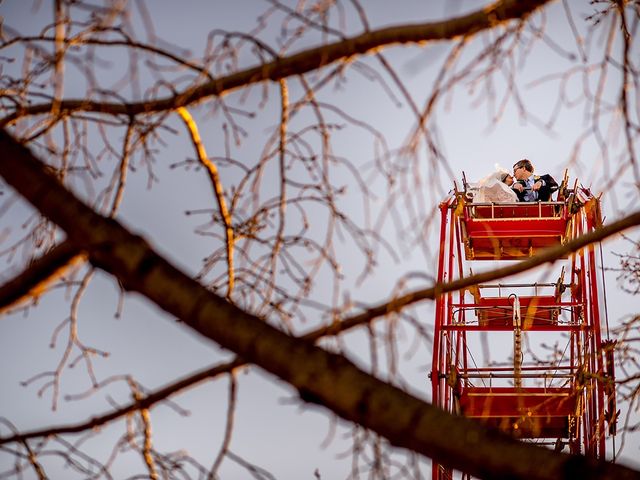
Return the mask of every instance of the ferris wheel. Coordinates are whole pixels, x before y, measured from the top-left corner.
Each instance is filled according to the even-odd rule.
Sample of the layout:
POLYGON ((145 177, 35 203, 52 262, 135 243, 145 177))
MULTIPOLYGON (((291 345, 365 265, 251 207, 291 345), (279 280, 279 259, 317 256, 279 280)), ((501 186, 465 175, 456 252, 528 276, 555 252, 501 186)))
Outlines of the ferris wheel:
MULTIPOLYGON (((617 412, 615 400, 613 353, 615 342, 609 339, 602 299, 603 287, 596 246, 592 244, 566 255, 552 264, 544 273, 556 275, 549 281, 476 284, 460 291, 442 294, 436 300, 433 360, 430 375, 433 403, 450 413, 471 418, 523 441, 533 442, 558 450, 605 459, 608 438, 616 435, 617 412)), ((437 279, 440 284, 465 278, 492 261, 501 266, 537 255, 542 249, 564 244, 599 227, 602 223, 599 200, 586 189, 576 186, 568 190, 566 176, 556 202, 516 203, 475 203, 467 191, 457 191, 441 204, 440 250, 437 279)), ((432 479, 469 478, 465 475, 434 463, 432 479)))

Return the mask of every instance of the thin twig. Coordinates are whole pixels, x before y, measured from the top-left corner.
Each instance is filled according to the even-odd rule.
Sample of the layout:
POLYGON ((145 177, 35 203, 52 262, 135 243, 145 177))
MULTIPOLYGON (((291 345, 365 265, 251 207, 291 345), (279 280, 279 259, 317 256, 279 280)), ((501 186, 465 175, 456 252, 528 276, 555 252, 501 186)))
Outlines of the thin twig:
POLYGON ((231 216, 227 207, 223 188, 216 165, 208 157, 204 146, 201 140, 196 123, 190 113, 186 108, 181 107, 176 110, 184 122, 190 134, 199 161, 207 170, 217 202, 219 212, 224 224, 226 240, 226 246, 228 270, 227 299, 231 298, 234 286, 234 243, 235 245, 234 233, 231 216))
MULTIPOLYGON (((471 13, 445 21, 403 26, 390 27, 363 33, 354 37, 307 50, 195 86, 169 97, 152 101, 127 103, 97 102, 86 99, 63 101, 60 106, 61 112, 66 114, 78 111, 93 112, 114 115, 133 115, 172 110, 199 102, 210 96, 221 96, 234 90, 267 80, 277 81, 290 76, 303 74, 329 64, 393 44, 423 42, 431 40, 443 40, 472 35, 484 30, 494 28, 501 23, 514 19, 523 20, 551 0, 502 0, 471 13)), ((0 120, 0 126, 6 126, 23 117, 51 112, 50 103, 36 105, 20 106, 16 111, 0 120)))

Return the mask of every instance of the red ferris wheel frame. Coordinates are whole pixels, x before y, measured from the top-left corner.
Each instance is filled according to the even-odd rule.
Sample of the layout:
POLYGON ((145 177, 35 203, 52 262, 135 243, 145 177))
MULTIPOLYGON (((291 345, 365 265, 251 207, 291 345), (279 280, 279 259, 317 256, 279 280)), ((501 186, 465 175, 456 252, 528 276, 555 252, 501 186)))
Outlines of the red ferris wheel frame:
MULTIPOLYGON (((613 355, 614 342, 603 339, 601 323, 601 284, 595 246, 590 245, 563 257, 552 266, 558 270, 557 282, 481 285, 441 295, 436 300, 433 361, 430 374, 433 403, 447 411, 474 419, 520 439, 598 458, 606 457, 606 437, 615 435, 617 415, 615 401, 613 355), (470 338, 479 335, 485 339, 499 333, 513 338, 508 362, 478 365, 474 350, 479 345, 470 338), (539 332, 557 345, 566 345, 561 356, 556 349, 548 358, 526 361, 522 341, 531 332, 539 332)), ((472 266, 487 261, 521 260, 537 254, 541 249, 565 243, 597 228, 602 224, 599 200, 586 189, 574 188, 558 202, 474 204, 466 193, 457 192, 441 204, 440 250, 437 281, 443 283, 466 277, 472 266)), ((434 462, 433 479, 454 478, 454 472, 434 462)))

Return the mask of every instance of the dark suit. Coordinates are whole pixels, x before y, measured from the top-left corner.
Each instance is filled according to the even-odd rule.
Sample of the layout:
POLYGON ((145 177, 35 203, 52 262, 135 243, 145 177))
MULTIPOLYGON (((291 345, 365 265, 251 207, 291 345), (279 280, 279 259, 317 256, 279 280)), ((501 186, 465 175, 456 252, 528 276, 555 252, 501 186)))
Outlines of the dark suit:
MULTIPOLYGON (((550 201, 552 193, 558 189, 558 185, 554 179, 550 175, 546 174, 541 176, 533 175, 534 183, 542 180, 542 187, 537 191, 538 195, 538 201, 550 201)), ((517 196, 519 201, 526 201, 525 198, 526 191, 519 192, 516 190, 514 190, 517 196)), ((521 181, 516 181, 524 186, 526 186, 525 182, 521 181)))

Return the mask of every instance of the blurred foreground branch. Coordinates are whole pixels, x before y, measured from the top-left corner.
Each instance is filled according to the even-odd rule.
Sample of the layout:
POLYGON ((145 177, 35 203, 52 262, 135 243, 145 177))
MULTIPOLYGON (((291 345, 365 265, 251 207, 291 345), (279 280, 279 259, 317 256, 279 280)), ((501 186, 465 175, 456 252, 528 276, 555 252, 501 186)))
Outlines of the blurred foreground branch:
MULTIPOLYGON (((0 175, 44 215, 64 229, 72 242, 86 247, 92 264, 116 276, 127 290, 139 292, 198 332, 292 385, 303 400, 323 405, 344 418, 379 433, 395 445, 426 455, 444 464, 480 477, 488 477, 497 471, 510 478, 637 478, 639 473, 624 467, 583 457, 566 455, 518 442, 498 432, 487 430, 471 420, 453 416, 363 372, 343 356, 327 352, 306 341, 294 338, 274 328, 261 319, 238 308, 206 289, 177 269, 159 255, 140 237, 131 234, 116 221, 99 215, 78 200, 30 152, 3 131, 0 138, 4 159, 0 164, 0 175)), ((633 218, 640 222, 640 213, 633 218)))

